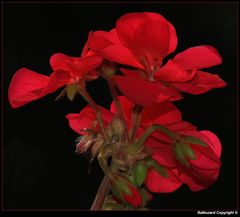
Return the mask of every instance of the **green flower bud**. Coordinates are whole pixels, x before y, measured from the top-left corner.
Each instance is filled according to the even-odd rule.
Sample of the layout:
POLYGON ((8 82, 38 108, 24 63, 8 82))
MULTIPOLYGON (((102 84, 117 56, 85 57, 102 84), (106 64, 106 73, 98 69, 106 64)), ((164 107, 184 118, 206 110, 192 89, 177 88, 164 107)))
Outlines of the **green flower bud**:
POLYGON ((193 160, 197 159, 196 158, 196 156, 193 150, 188 144, 183 143, 179 144, 181 145, 181 149, 185 156, 190 159, 193 160))
POLYGON ((139 160, 141 161, 136 161, 138 162, 134 165, 133 170, 134 178, 134 182, 139 186, 141 186, 145 180, 147 173, 147 168, 146 164, 144 160, 139 160))
POLYGON ((188 167, 190 167, 190 165, 186 158, 185 157, 184 153, 181 147, 181 144, 176 142, 176 143, 173 144, 173 150, 176 157, 178 161, 179 161, 183 164, 188 167))

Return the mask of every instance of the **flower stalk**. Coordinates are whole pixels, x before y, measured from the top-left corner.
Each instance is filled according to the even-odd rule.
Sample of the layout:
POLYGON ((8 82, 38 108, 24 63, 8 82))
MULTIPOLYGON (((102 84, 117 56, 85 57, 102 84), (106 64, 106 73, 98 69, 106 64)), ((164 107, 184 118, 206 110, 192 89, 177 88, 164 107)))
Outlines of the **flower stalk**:
POLYGON ((142 114, 143 108, 141 105, 137 105, 137 104, 133 107, 132 114, 132 122, 131 120, 132 126, 129 133, 130 141, 131 142, 133 141, 135 134, 139 126, 140 126, 142 114))
POLYGON ((109 137, 106 131, 106 129, 104 125, 103 118, 102 120, 101 112, 98 107, 94 100, 92 98, 87 91, 85 87, 85 83, 83 81, 83 85, 82 83, 78 85, 78 91, 81 95, 89 104, 93 109, 95 111, 96 117, 100 127, 101 132, 106 142, 109 143, 110 141, 109 137))
POLYGON ((122 121, 124 129, 124 135, 126 144, 128 143, 129 139, 129 135, 126 121, 125 119, 123 110, 121 105, 119 99, 116 88, 111 78, 109 78, 107 79, 109 86, 110 90, 114 101, 118 112, 119 117, 122 121))

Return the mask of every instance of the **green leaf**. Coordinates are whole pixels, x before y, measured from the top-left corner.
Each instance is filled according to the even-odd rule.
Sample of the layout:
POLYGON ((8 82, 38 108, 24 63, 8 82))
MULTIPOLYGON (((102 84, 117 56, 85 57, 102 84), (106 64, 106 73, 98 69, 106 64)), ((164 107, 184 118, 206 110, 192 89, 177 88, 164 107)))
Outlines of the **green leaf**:
POLYGON ((196 160, 196 156, 194 151, 193 150, 188 144, 182 143, 181 144, 181 149, 185 156, 190 159, 195 160, 196 160))
POLYGON ((182 140, 185 142, 190 143, 195 145, 206 146, 204 147, 208 146, 206 143, 198 138, 191 136, 186 136, 182 137, 182 140))
POLYGON ((75 83, 67 85, 66 89, 66 93, 69 100, 72 101, 73 101, 73 100, 76 95, 77 91, 77 87, 75 83))
POLYGON ((145 180, 147 173, 147 168, 146 164, 144 160, 139 160, 141 161, 138 161, 135 165, 133 169, 134 178, 134 182, 139 186, 141 186, 145 180))
POLYGON ((173 146, 173 150, 176 157, 178 161, 179 161, 183 164, 188 167, 190 167, 190 165, 186 158, 185 157, 183 152, 181 148, 181 145, 178 143, 174 143, 173 146))

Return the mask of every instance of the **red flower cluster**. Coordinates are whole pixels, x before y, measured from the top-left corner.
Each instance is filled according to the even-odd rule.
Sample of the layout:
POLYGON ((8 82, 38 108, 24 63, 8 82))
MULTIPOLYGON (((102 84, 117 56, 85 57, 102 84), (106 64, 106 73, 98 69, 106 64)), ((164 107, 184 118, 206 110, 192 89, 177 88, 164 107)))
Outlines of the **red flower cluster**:
POLYGON ((201 45, 186 49, 167 61, 163 65, 163 60, 176 49, 178 40, 174 26, 162 16, 155 13, 146 12, 142 13, 129 13, 119 18, 114 29, 110 31, 100 31, 90 32, 89 37, 80 57, 72 57, 59 53, 55 54, 49 59, 53 72, 49 77, 37 73, 26 68, 19 69, 14 76, 9 87, 9 102, 14 109, 42 97, 64 86, 68 98, 72 100, 76 93, 80 93, 89 103, 79 114, 70 114, 66 116, 72 129, 84 137, 77 148, 80 153, 91 149, 93 157, 97 156, 101 167, 110 180, 112 192, 124 203, 128 203, 133 207, 145 206, 150 197, 145 194, 141 188, 143 182, 149 191, 165 193, 172 192, 179 188, 182 184, 187 184, 192 191, 198 191, 206 188, 217 180, 221 164, 221 144, 216 135, 209 131, 205 130, 198 131, 191 123, 182 120, 181 113, 172 102, 183 98, 181 92, 193 94, 202 94, 214 88, 219 88, 227 85, 218 75, 209 73, 201 70, 221 64, 222 60, 220 55, 216 49, 209 45, 201 45), (86 81, 96 79, 100 76, 104 77, 109 83, 111 88, 117 87, 123 96, 116 96, 116 90, 111 89, 114 100, 109 110, 95 104, 88 94, 84 85, 86 81), (110 155, 114 166, 113 172, 107 162, 110 155), (116 69, 120 70, 121 74, 116 74, 116 69), (136 164, 140 165, 134 170, 136 164))
MULTIPOLYGON (((190 142, 181 144, 185 147, 180 151, 184 155, 178 156, 174 150, 175 148, 175 141, 165 134, 160 132, 156 132, 151 134, 144 146, 151 150, 152 157, 162 168, 164 172, 162 173, 153 167, 148 168, 147 179, 146 177, 145 184, 151 192, 158 192, 165 193, 174 191, 177 189, 184 183, 188 185, 192 191, 198 191, 203 189, 215 182, 218 176, 221 163, 219 159, 221 155, 221 144, 217 137, 209 131, 197 131, 196 127, 188 122, 182 121, 181 113, 171 102, 167 101, 152 107, 147 107, 143 109, 142 123, 138 130, 136 137, 142 134, 145 129, 153 124, 157 124, 165 126, 170 130, 177 133, 181 137, 193 136, 200 139, 208 145, 195 144, 190 142)), ((96 120, 95 112, 91 107, 87 106, 78 114, 70 114, 66 116, 72 129, 78 133, 81 133, 84 128, 89 127, 90 129, 92 123, 96 120)), ((121 104, 124 109, 125 117, 130 127, 131 117, 131 111, 135 104, 123 97, 120 98, 121 104)), ((112 103, 110 111, 104 108, 100 107, 105 124, 106 126, 112 121, 115 116, 116 110, 115 104, 112 103)), ((182 148, 180 143, 180 149, 182 148)))
POLYGON ((220 64, 222 60, 216 49, 211 46, 203 45, 190 48, 176 55, 173 59, 168 61, 163 67, 162 64, 163 58, 175 51, 177 44, 177 36, 174 28, 172 24, 159 14, 146 12, 147 13, 132 13, 122 16, 117 22, 116 27, 109 32, 101 31, 94 32, 89 42, 89 46, 101 56, 117 63, 134 67, 135 69, 129 70, 121 69, 125 76, 115 75, 115 81, 117 86, 126 97, 138 104, 145 106, 150 106, 163 101, 168 100, 172 101, 181 99, 182 97, 179 91, 182 91, 193 94, 199 94, 204 93, 213 88, 217 88, 225 86, 225 82, 215 75, 199 70, 220 64))

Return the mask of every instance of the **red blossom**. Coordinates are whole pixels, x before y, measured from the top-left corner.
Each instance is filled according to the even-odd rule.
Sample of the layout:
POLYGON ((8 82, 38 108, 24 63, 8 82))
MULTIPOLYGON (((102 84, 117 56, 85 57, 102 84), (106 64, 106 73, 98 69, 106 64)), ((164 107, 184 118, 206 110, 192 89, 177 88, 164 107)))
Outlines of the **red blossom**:
POLYGON ((162 66, 162 61, 165 56, 175 51, 177 44, 177 36, 173 25, 162 16, 155 13, 144 12, 142 13, 129 13, 119 18, 116 24, 116 28, 109 32, 101 31, 97 31, 93 33, 89 41, 89 46, 98 53, 105 58, 123 65, 128 65, 138 69, 138 73, 134 70, 122 70, 125 76, 115 76, 115 82, 122 93, 128 98, 138 104, 145 106, 150 106, 166 100, 176 101, 182 98, 180 92, 185 92, 193 94, 199 94, 204 93, 213 88, 219 88, 227 85, 218 75, 207 73, 200 70, 221 64, 222 60, 220 55, 214 47, 205 45, 190 48, 178 54, 172 59, 162 66))
MULTIPOLYGON (((96 71, 92 71, 102 63, 102 58, 91 51, 88 51, 86 45, 83 51, 82 57, 71 57, 61 53, 57 53, 52 55, 50 59, 50 64, 53 71, 50 76, 43 75, 33 71, 27 68, 22 68, 17 71, 14 75, 11 81, 8 92, 8 98, 10 103, 13 108, 17 108, 22 106, 32 101, 40 98, 55 91, 61 87, 67 85, 77 83, 82 79, 87 80, 91 80, 97 77, 96 71)), ((88 45, 88 42, 85 44, 88 45)))

